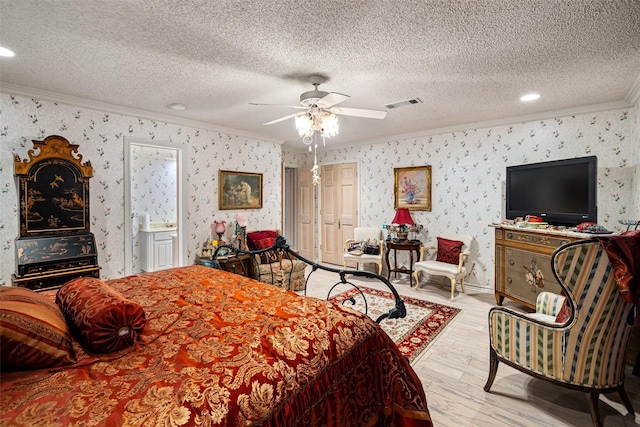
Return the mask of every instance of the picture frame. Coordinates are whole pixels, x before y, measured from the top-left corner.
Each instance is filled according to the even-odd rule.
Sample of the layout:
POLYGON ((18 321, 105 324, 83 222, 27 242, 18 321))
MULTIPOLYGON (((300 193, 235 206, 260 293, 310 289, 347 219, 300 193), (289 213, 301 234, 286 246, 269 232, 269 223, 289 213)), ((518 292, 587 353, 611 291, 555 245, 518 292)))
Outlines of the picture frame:
POLYGON ((257 209, 261 209, 263 205, 262 173, 254 173, 231 171, 219 170, 219 178, 218 201, 220 210, 257 209))
POLYGON ((394 209, 405 208, 418 211, 432 211, 431 194, 432 172, 431 164, 424 166, 410 167, 394 168, 394 209))
POLYGON ((201 253, 201 258, 205 258, 210 259, 213 255, 213 247, 203 247, 201 253))

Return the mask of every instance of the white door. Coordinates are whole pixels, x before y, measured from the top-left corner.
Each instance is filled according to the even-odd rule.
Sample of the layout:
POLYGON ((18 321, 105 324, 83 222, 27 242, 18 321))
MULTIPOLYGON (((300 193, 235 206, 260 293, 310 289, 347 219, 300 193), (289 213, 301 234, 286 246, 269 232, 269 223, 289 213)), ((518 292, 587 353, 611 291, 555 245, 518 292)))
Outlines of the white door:
POLYGON ((353 236, 353 229, 357 224, 357 163, 352 163, 344 164, 321 166, 321 214, 322 258, 323 262, 342 265, 343 261, 342 254, 345 240, 353 236))
POLYGON ((297 250, 300 255, 314 262, 317 260, 316 247, 316 218, 315 187, 312 181, 312 174, 310 170, 306 168, 298 168, 297 173, 298 190, 297 193, 297 209, 298 213, 297 218, 297 250))

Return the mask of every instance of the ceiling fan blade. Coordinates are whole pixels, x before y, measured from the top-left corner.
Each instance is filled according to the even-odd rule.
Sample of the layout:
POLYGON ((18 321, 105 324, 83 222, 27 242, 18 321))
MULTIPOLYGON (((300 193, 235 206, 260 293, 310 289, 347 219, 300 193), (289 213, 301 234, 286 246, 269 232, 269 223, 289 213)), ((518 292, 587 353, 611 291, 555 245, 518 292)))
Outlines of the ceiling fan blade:
POLYGON ((292 105, 274 104, 253 103, 249 103, 249 105, 264 106, 273 106, 291 108, 301 109, 305 109, 308 107, 299 106, 301 105, 296 106, 292 105))
POLYGON ((304 112, 299 112, 292 114, 273 120, 269 122, 264 123, 263 125, 269 125, 273 124, 298 116, 306 113, 306 111, 304 112))
POLYGON ((375 119, 384 119, 388 113, 385 111, 379 110, 359 109, 355 108, 335 107, 327 109, 331 112, 338 115, 343 115, 359 117, 375 119))
POLYGON ((329 108, 340 103, 345 101, 350 98, 350 96, 334 92, 330 92, 318 101, 317 104, 320 107, 325 108, 329 108))

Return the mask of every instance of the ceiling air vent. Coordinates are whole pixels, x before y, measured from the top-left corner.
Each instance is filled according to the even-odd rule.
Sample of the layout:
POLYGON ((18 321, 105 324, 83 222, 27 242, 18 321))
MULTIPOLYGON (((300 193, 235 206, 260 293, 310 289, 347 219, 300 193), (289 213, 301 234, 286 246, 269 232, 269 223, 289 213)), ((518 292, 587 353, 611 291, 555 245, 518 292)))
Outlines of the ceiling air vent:
POLYGON ((393 103, 384 106, 388 109, 393 109, 398 108, 402 106, 416 104, 423 103, 423 101, 418 98, 412 98, 414 99, 410 99, 393 103))

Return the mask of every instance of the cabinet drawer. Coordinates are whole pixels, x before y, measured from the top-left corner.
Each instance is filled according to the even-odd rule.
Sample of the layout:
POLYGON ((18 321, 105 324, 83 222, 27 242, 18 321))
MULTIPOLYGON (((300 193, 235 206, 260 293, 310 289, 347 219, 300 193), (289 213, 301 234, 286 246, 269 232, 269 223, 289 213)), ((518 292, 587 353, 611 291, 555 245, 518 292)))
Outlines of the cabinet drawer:
POLYGON ((535 305, 538 293, 546 291, 560 294, 561 289, 553 274, 550 261, 551 257, 548 255, 510 248, 505 248, 505 283, 506 293, 535 305))
POLYGON ((153 233, 154 237, 154 241, 162 241, 171 240, 171 236, 177 233, 174 231, 167 231, 165 232, 155 232, 153 233))
POLYGON ((531 233, 512 231, 505 231, 504 236, 505 242, 518 242, 518 243, 535 245, 547 248, 552 251, 556 248, 569 242, 572 240, 559 236, 555 236, 531 233))

